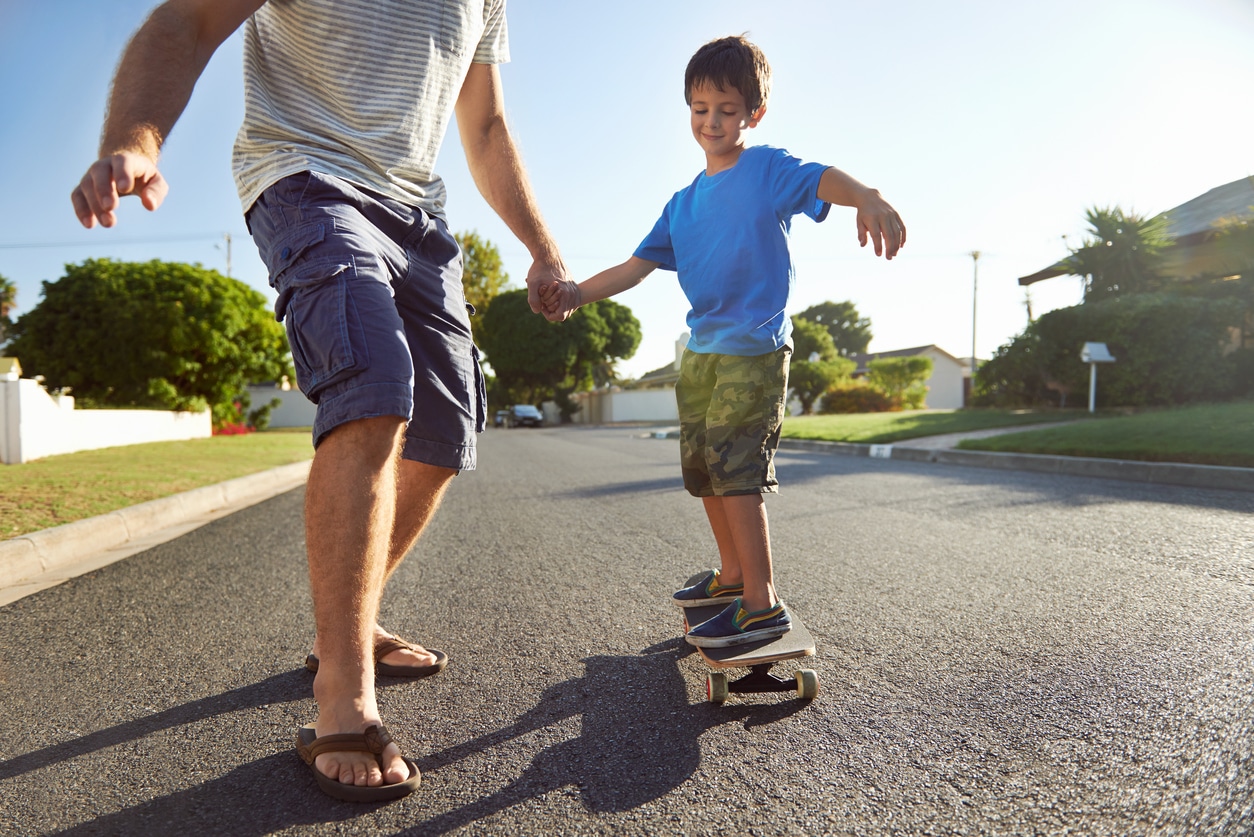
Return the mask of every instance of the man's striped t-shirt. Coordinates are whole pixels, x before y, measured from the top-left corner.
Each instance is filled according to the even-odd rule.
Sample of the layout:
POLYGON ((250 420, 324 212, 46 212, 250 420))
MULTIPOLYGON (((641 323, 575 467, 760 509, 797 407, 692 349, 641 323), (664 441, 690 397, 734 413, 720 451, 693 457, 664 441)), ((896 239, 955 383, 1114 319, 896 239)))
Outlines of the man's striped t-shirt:
POLYGON ((244 32, 245 116, 234 147, 233 170, 245 212, 268 186, 288 175, 309 170, 331 175, 442 216, 446 190, 433 168, 470 63, 504 63, 509 59, 504 0, 270 0, 247 21, 244 32))

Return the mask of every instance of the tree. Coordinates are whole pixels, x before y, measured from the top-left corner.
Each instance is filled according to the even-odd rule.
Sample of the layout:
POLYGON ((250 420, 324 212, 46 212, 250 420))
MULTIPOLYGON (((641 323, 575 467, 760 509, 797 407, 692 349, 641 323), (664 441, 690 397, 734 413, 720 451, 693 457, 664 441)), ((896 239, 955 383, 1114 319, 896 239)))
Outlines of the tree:
POLYGON ((453 234, 463 252, 463 285, 467 302, 475 308, 478 313, 484 313, 492 299, 508 287, 509 277, 503 268, 500 254, 496 246, 485 239, 480 238, 476 232, 464 232, 453 234))
POLYGON ((830 332, 821 324, 795 315, 791 319, 793 327, 792 337, 794 349, 792 358, 794 363, 801 361, 810 361, 812 355, 817 352, 819 361, 831 361, 840 356, 830 332))
POLYGON ((4 345, 12 325, 10 315, 16 306, 17 292, 17 284, 0 274, 0 346, 4 345))
POLYGON ((44 282, 41 302, 15 322, 11 349, 31 375, 43 375, 48 387, 72 390, 85 407, 126 407, 192 411, 210 407, 217 426, 241 421, 240 407, 236 402, 248 383, 278 379, 291 372, 284 328, 276 322, 262 295, 241 282, 196 265, 163 262, 129 263, 102 259, 67 266, 65 276, 55 282, 44 282))
POLYGON ((867 379, 870 385, 883 391, 906 409, 919 409, 923 408, 927 392, 926 381, 933 371, 933 360, 925 356, 908 357, 880 358, 869 361, 867 379))
POLYGON ((789 369, 789 385, 793 394, 801 403, 801 411, 803 415, 809 415, 816 400, 836 384, 849 379, 857 364, 853 360, 846 358, 834 358, 830 360, 813 362, 806 360, 799 360, 794 356, 789 369))
POLYGON ((1166 221, 1162 216, 1148 218, 1132 213, 1126 213, 1118 207, 1104 208, 1093 207, 1085 212, 1089 227, 1088 234, 1082 246, 1074 250, 1064 262, 1070 272, 1084 279, 1084 299, 1086 303, 1114 297, 1128 293, 1141 293, 1159 290, 1162 284, 1159 275, 1163 250, 1171 243, 1166 234, 1166 221))
POLYGON ((483 315, 476 339, 485 352, 498 382, 514 401, 536 403, 547 398, 557 398, 568 416, 570 406, 565 397, 575 390, 591 386, 612 367, 613 360, 630 358, 638 347, 641 335, 639 323, 625 306, 606 300, 585 305, 565 323, 551 323, 530 310, 525 289, 506 291, 494 298, 483 315))
POLYGON ((865 353, 872 338, 870 318, 861 317, 853 303, 848 301, 838 303, 829 301, 811 307, 800 313, 798 317, 820 324, 828 331, 839 354, 843 356, 865 353))

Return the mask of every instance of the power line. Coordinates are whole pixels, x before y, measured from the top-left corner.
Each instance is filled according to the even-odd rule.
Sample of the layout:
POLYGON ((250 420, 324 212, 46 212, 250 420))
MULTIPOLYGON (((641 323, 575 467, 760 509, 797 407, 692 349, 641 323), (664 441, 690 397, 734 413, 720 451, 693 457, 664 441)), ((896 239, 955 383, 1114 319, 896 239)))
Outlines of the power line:
POLYGON ((156 244, 219 241, 222 235, 198 235, 196 236, 173 236, 164 238, 142 239, 100 239, 91 241, 24 243, 0 243, 0 250, 27 249, 45 249, 79 247, 93 247, 100 248, 127 245, 149 245, 156 244))

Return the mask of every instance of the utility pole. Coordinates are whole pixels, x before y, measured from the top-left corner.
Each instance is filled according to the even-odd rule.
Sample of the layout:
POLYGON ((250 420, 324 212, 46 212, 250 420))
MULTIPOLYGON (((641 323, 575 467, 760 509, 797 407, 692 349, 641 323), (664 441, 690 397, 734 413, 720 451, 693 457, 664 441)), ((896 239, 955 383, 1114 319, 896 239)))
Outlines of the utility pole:
POLYGON ((973 293, 972 316, 972 340, 971 363, 972 380, 974 383, 974 376, 976 369, 976 326, 978 283, 978 261, 982 252, 974 250, 969 253, 973 260, 973 293))
POLYGON ((232 239, 230 232, 224 233, 226 258, 226 274, 227 278, 231 278, 232 274, 232 253, 231 249, 232 239))

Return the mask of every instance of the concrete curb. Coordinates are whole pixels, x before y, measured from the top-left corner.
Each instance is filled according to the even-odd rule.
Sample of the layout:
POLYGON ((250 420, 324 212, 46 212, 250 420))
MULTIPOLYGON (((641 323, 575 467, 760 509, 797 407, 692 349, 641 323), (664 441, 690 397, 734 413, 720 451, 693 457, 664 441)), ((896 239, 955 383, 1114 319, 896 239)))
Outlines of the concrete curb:
POLYGON ((793 439, 781 439, 780 448, 815 451, 833 454, 1011 470, 1018 470, 1123 480, 1136 482, 1168 484, 1199 488, 1254 491, 1254 468, 1248 468, 1029 454, 932 448, 912 445, 908 442, 889 445, 872 445, 793 439))
POLYGON ((169 529, 172 537, 215 519, 297 487, 307 480, 311 460, 284 466, 132 506, 102 515, 21 536, 0 542, 0 590, 31 586, 41 589, 73 576, 75 567, 94 569, 133 553, 129 545, 144 544, 143 549, 162 541, 153 537, 169 529))

